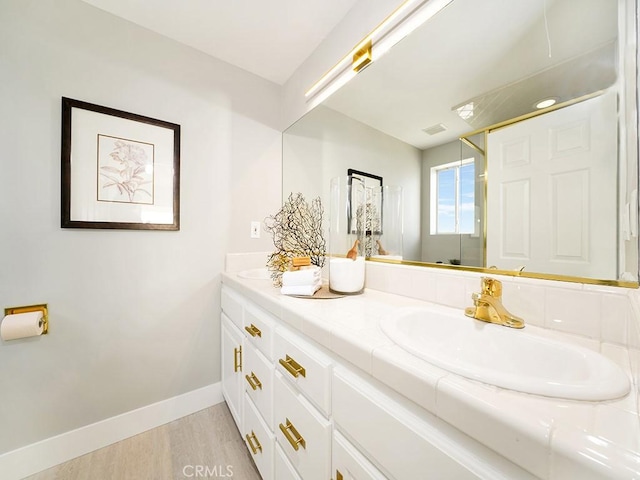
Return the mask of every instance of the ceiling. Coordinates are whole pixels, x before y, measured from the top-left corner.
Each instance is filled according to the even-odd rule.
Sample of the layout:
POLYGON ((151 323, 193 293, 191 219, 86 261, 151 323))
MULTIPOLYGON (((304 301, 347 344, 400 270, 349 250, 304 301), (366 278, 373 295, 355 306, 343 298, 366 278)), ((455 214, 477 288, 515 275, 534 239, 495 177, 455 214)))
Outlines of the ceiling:
POLYGON ((607 87, 616 79, 617 3, 610 0, 582 0, 579 8, 573 0, 554 0, 518 2, 511 0, 456 0, 394 47, 391 52, 370 65, 355 78, 324 102, 326 106, 423 150, 450 141, 468 132, 531 112, 535 102, 553 96, 561 103, 607 87), (456 107, 474 102, 474 117, 464 120, 456 113, 456 107), (428 134, 424 130, 441 125, 440 133, 428 134))
POLYGON ((269 1, 241 0, 145 0, 82 0, 87 3, 234 65, 280 85, 284 84, 295 71, 342 19, 358 0, 287 0, 269 1))
MULTIPOLYGON (((378 60, 325 102, 327 106, 421 149, 449 141, 471 130, 522 114, 519 108, 529 109, 534 100, 550 95, 562 98, 559 86, 567 83, 565 71, 569 70, 574 92, 564 92, 569 99, 590 90, 582 84, 593 81, 593 65, 603 64, 595 57, 588 57, 586 67, 567 62, 585 51, 608 44, 616 33, 616 10, 609 7, 612 0, 583 0, 578 9, 574 0, 543 0, 523 2, 508 0, 456 0, 420 29, 394 47, 393 53, 378 60), (463 122, 453 108, 471 101, 476 105, 476 117, 463 122), (444 125, 444 132, 429 136, 424 130, 444 125), (564 71, 558 74, 553 71, 564 63, 564 71)), ((266 2, 246 0, 82 0, 87 3, 281 85, 285 82, 341 21, 358 0, 281 0, 266 2)), ((604 69, 604 79, 593 83, 599 85, 609 81, 610 69, 604 69)))

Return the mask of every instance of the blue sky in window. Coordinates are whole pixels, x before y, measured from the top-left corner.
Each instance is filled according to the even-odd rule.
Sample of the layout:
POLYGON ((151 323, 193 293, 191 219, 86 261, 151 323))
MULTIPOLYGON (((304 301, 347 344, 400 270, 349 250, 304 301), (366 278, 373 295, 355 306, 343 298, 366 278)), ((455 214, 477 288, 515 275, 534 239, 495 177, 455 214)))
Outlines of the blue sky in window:
POLYGON ((437 176, 437 232, 441 234, 446 233, 474 233, 475 223, 475 167, 473 162, 467 164, 438 171, 437 176), (456 200, 456 173, 457 169, 459 173, 458 197, 456 200), (458 206, 458 229, 456 232, 456 202, 458 206))
POLYGON ((438 233, 455 233, 455 226, 456 222, 455 213, 455 168, 438 171, 438 180, 437 217, 438 233))

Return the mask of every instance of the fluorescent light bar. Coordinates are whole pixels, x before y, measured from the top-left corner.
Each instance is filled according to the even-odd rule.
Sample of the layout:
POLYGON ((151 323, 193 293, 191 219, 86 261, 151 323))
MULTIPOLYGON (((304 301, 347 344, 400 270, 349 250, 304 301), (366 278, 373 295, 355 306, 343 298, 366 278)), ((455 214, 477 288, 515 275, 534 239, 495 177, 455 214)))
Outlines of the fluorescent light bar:
POLYGON ((328 98, 347 83, 358 74, 350 68, 345 70, 342 74, 337 77, 324 88, 312 99, 310 107, 312 108, 318 105, 328 98))
MULTIPOLYGON (((346 74, 345 71, 351 71, 352 56, 357 52, 368 42, 372 42, 372 56, 374 61, 386 53, 389 49, 454 0, 406 0, 380 24, 362 40, 346 55, 307 90, 305 97, 309 98, 332 83, 337 82, 342 86, 355 75, 346 74), (343 75, 348 77, 346 81, 343 75)), ((339 88, 331 88, 332 94, 339 88)), ((331 94, 322 96, 324 100, 331 94)), ((313 101, 316 105, 321 102, 313 101)))
POLYGON ((405 19, 388 30, 384 35, 379 37, 373 47, 373 61, 378 60, 396 44, 426 22, 454 0, 428 0, 417 6, 405 19))

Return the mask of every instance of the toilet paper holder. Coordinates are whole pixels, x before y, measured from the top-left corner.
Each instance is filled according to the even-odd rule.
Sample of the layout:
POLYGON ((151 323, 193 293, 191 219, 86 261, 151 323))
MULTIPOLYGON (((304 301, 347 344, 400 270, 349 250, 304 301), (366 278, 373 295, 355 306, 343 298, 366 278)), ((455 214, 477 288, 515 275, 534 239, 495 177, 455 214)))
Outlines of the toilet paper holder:
POLYGON ((39 305, 34 305, 14 307, 5 308, 4 311, 5 316, 9 315, 25 313, 36 312, 40 311, 43 313, 42 324, 42 334, 48 334, 48 308, 47 304, 37 304, 39 305))

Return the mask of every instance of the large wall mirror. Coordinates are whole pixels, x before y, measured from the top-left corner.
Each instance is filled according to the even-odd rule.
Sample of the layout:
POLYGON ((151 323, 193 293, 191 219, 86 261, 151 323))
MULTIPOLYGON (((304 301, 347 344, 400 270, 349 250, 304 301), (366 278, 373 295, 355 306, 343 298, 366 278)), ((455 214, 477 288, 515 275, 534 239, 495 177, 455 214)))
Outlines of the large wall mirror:
POLYGON ((402 186, 404 196, 403 261, 458 268, 487 269, 491 267, 529 277, 550 278, 638 287, 638 142, 636 54, 637 35, 635 1, 623 0, 561 0, 514 2, 510 0, 456 0, 285 131, 283 137, 283 196, 299 191, 309 198, 321 197, 326 206, 330 179, 353 169, 382 177, 385 185, 402 186))

